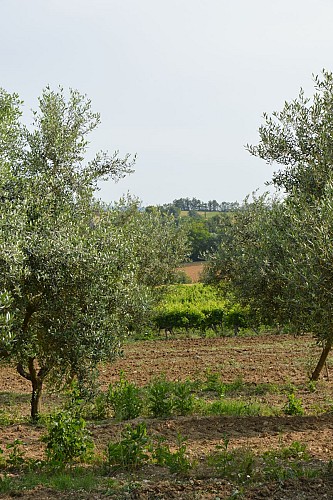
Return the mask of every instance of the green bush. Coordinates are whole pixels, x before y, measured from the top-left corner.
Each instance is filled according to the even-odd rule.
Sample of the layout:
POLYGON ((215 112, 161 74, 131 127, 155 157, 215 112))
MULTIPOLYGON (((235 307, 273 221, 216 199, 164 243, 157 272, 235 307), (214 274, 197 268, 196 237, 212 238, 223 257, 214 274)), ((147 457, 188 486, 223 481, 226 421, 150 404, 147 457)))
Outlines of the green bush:
POLYGON ((216 392, 219 396, 223 395, 225 391, 225 384, 222 383, 221 377, 219 373, 218 372, 214 372, 209 369, 205 369, 205 380, 203 383, 203 390, 206 391, 216 392))
POLYGON ((148 410, 154 418, 166 417, 170 417, 172 414, 174 409, 173 384, 165 379, 165 377, 161 377, 154 380, 148 387, 148 391, 147 395, 148 399, 148 410))
POLYGON ((92 458, 94 445, 86 426, 86 422, 76 411, 68 410, 64 410, 51 415, 48 420, 47 427, 47 434, 42 437, 42 441, 46 444, 46 454, 48 462, 52 465, 60 467, 78 461, 88 461, 92 458))
POLYGON ((121 373, 120 381, 113 385, 110 384, 108 391, 107 400, 111 407, 117 420, 128 420, 136 418, 140 415, 143 405, 140 393, 140 389, 134 384, 127 381, 121 373))
POLYGON ((296 397, 294 393, 293 392, 287 395, 288 399, 288 400, 286 404, 283 409, 284 413, 287 415, 303 415, 304 411, 301 399, 296 397))
POLYGON ((173 402, 174 412, 179 415, 188 415, 193 412, 195 403, 193 394, 192 393, 192 385, 190 381, 181 382, 179 381, 174 383, 172 388, 173 394, 173 402))
POLYGON ((109 417, 109 406, 108 399, 106 394, 100 391, 95 397, 92 403, 87 405, 85 409, 85 414, 89 419, 96 420, 103 420, 109 417))

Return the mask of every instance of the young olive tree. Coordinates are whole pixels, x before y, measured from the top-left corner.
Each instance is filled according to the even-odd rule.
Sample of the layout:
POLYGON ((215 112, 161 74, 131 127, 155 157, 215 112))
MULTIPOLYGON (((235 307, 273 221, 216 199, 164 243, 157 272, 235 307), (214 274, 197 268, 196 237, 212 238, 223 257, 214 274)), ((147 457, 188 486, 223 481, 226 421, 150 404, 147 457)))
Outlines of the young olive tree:
POLYGON ((0 94, 0 197, 2 209, 0 219, 0 290, 10 295, 5 308, 12 322, 6 324, 6 335, 0 338, 0 357, 7 363, 14 363, 19 374, 30 381, 32 387, 31 414, 33 419, 38 418, 43 385, 46 378, 53 382, 65 382, 77 374, 80 381, 86 380, 95 370, 99 362, 112 360, 118 353, 122 339, 145 321, 154 297, 154 285, 167 282, 173 270, 183 257, 185 242, 184 234, 169 219, 141 213, 135 200, 125 200, 110 209, 93 198, 99 179, 117 180, 133 170, 129 155, 122 159, 116 154, 98 153, 92 161, 85 163, 84 159, 88 144, 87 136, 99 123, 99 115, 92 112, 90 100, 76 91, 70 91, 68 99, 61 88, 56 93, 47 87, 39 100, 39 111, 34 113, 34 123, 31 131, 20 125, 20 104, 16 96, 11 96, 2 90, 0 94))
POLYGON ((220 248, 213 258, 209 271, 211 278, 223 277, 228 280, 235 292, 241 299, 250 303, 259 314, 260 319, 291 325, 296 333, 311 331, 323 348, 321 357, 312 375, 312 379, 317 380, 333 343, 332 303, 333 275, 332 232, 333 156, 333 77, 331 73, 324 71, 322 77, 315 77, 315 93, 312 99, 306 98, 302 89, 297 99, 284 105, 282 112, 275 112, 272 116, 264 115, 265 123, 259 128, 260 140, 258 146, 247 146, 250 153, 272 163, 284 166, 273 174, 272 184, 283 191, 283 199, 279 201, 261 198, 246 206, 243 212, 236 214, 233 222, 226 232, 220 248))
POLYGON ((273 184, 287 193, 284 208, 288 222, 285 229, 290 237, 284 239, 285 252, 289 257, 281 268, 288 283, 292 284, 293 292, 290 298, 296 306, 297 314, 293 316, 295 328, 303 326, 303 330, 312 331, 323 347, 322 355, 312 375, 312 379, 317 379, 332 346, 333 339, 332 314, 329 282, 332 266, 330 257, 331 225, 331 202, 333 171, 333 74, 324 70, 321 77, 315 77, 315 92, 312 99, 306 98, 302 89, 297 99, 285 105, 282 111, 269 117, 265 114, 265 124, 259 129, 260 139, 259 145, 248 148, 251 153, 264 159, 269 163, 278 163, 284 167, 273 175, 273 184))

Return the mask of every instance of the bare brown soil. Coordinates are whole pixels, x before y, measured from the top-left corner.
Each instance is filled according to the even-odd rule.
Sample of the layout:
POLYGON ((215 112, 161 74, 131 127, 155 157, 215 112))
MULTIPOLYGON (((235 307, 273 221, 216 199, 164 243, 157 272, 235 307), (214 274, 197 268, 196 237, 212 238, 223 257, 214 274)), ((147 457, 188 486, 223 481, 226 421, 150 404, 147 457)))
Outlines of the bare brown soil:
MULTIPOLYGON (((295 440, 305 444, 314 461, 326 463, 333 458, 333 419, 331 414, 333 381, 328 377, 333 358, 328 360, 328 368, 314 392, 309 391, 308 374, 321 353, 309 336, 296 338, 284 335, 262 335, 238 338, 180 339, 135 342, 126 345, 124 357, 111 366, 101 367, 101 384, 104 389, 119 378, 120 371, 124 371, 127 378, 140 385, 146 385, 156 376, 164 374, 171 380, 204 379, 208 370, 220 373, 224 382, 231 382, 238 378, 253 385, 265 382, 281 385, 293 383, 297 389, 297 397, 302 398, 305 416, 273 416, 251 417, 191 416, 166 419, 146 419, 147 427, 152 434, 164 436, 171 447, 176 444, 177 432, 187 437, 187 446, 191 457, 199 462, 218 445, 222 443, 224 434, 230 439, 230 448, 247 447, 258 453, 271 449, 289 445, 295 440)), ((232 493, 232 485, 220 479, 191 477, 185 480, 165 474, 152 466, 139 473, 140 486, 132 491, 127 498, 155 499, 159 498, 198 499, 210 499, 225 498, 232 493)), ((248 490, 244 498, 255 499, 333 499, 333 482, 329 480, 314 479, 301 481, 288 481, 281 484, 272 483, 248 490)), ((28 415, 30 386, 11 369, 1 368, 0 377, 2 384, 0 395, 0 409, 14 413, 28 415), (17 395, 13 406, 13 392, 17 395)), ((24 423, 0 427, 0 446, 18 439, 24 441, 26 456, 35 458, 43 456, 43 447, 39 440, 43 429, 24 423)), ((118 437, 124 424, 112 420, 94 423, 90 427, 97 449, 102 452, 109 440, 118 437)), ((21 493, 25 499, 62 498, 105 498, 102 492, 90 497, 83 493, 77 496, 68 493, 64 496, 46 489, 39 488, 31 492, 21 493)), ((262 394, 257 401, 281 409, 286 402, 285 394, 262 394)), ((46 394, 44 400, 48 406, 57 405, 57 397, 46 394)))
POLYGON ((183 271, 191 280, 193 284, 194 283, 201 281, 201 277, 204 267, 204 262, 192 262, 184 264, 181 268, 180 266, 179 270, 183 271))

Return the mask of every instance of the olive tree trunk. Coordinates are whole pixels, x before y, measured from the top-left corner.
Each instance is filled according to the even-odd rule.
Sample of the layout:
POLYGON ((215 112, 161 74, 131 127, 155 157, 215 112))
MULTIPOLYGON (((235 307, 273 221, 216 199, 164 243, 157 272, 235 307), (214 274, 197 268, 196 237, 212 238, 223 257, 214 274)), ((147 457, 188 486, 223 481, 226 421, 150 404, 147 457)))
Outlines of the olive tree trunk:
POLYGON ((17 370, 20 375, 31 382, 32 389, 31 402, 31 417, 32 421, 37 421, 39 417, 41 405, 41 399, 44 379, 49 370, 45 367, 38 369, 36 365, 36 361, 35 358, 29 358, 28 363, 28 368, 26 371, 23 366, 20 362, 17 366, 17 370))
POLYGON ((329 353, 332 347, 332 340, 327 340, 323 348, 322 353, 316 367, 313 372, 311 376, 311 380, 316 381, 317 381, 320 375, 321 371, 324 366, 329 353))

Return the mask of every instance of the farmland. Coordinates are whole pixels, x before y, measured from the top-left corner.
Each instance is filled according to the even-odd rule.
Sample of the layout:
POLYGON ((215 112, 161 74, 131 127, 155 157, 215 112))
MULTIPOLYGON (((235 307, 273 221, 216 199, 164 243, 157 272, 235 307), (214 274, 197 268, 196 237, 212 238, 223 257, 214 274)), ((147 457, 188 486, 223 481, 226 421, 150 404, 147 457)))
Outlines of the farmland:
MULTIPOLYGON (((177 337, 167 340, 129 342, 124 348, 124 357, 117 360, 113 365, 101 367, 100 380, 103 391, 118 381, 120 374, 137 387, 144 388, 163 375, 167 381, 191 381, 195 404, 193 410, 187 415, 172 414, 165 417, 154 417, 145 410, 134 420, 120 422, 110 415, 101 419, 88 420, 88 427, 92 434, 97 454, 102 455, 109 441, 118 439, 125 426, 145 422, 148 435, 162 437, 171 450, 177 449, 177 436, 182 435, 186 444, 186 455, 193 465, 186 473, 170 473, 166 468, 146 463, 134 471, 112 470, 105 474, 97 473, 89 492, 56 492, 48 485, 40 485, 18 492, 25 498, 108 498, 229 498, 233 494, 241 498, 326 498, 332 498, 333 487, 328 474, 333 453, 333 425, 331 417, 333 383, 329 378, 331 358, 325 375, 315 386, 309 383, 308 375, 320 352, 309 335, 296 338, 289 335, 263 334, 258 336, 211 338, 191 338, 177 337), (301 464, 303 449, 307 452, 305 472, 294 463, 285 470, 275 464, 276 472, 268 473, 259 480, 237 480, 237 471, 227 473, 223 468, 207 466, 207 458, 226 443, 232 460, 232 450, 248 450, 257 458, 272 450, 277 454, 296 448, 301 464), (303 414, 287 415, 285 410, 288 397, 292 392, 301 403, 303 414), (211 412, 213 401, 223 401, 232 404, 228 410, 211 412), (237 408, 246 409, 237 415, 237 408)), ((44 446, 39 439, 46 432, 43 423, 33 427, 28 421, 29 383, 19 378, 13 370, 2 367, 0 375, 2 380, 1 405, 1 448, 20 439, 25 461, 44 459, 44 446)), ((64 403, 58 394, 46 393, 44 399, 44 411, 48 412, 64 403)), ((10 475, 14 486, 16 476, 23 472, 14 468, 10 475)), ((236 461, 233 467, 242 473, 242 464, 236 461)), ((87 466, 84 474, 89 475, 91 466, 87 466)), ((15 493, 15 485, 12 491, 9 487, 8 496, 15 493)))
POLYGON ((179 270, 185 273, 191 281, 193 283, 199 282, 201 278, 201 275, 204 269, 204 262, 192 262, 184 264, 183 265, 179 270))

